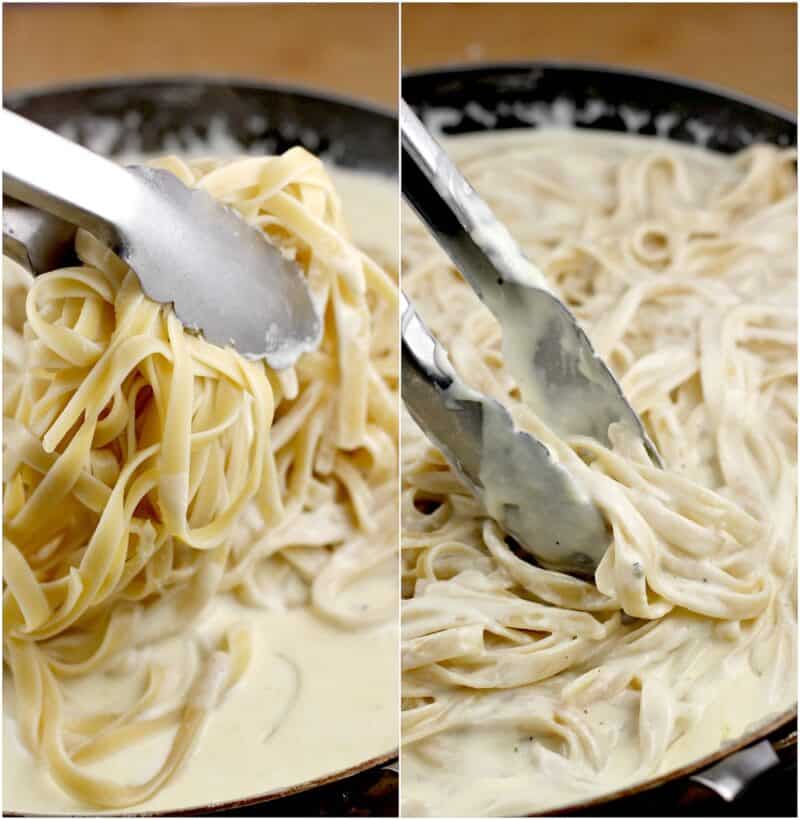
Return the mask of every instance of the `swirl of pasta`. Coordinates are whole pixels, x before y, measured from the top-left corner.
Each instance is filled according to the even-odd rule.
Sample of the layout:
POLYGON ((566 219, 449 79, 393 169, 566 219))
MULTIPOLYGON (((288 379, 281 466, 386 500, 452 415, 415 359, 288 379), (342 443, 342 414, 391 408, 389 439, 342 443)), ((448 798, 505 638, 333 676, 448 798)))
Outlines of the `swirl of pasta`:
POLYGON ((320 160, 298 147, 282 155, 226 161, 167 157, 154 163, 234 207, 302 268, 326 327, 320 348, 281 373, 186 332, 170 309, 146 299, 133 272, 89 234, 79 230, 75 248, 81 264, 28 279, 16 270, 8 286, 6 336, 13 350, 6 353, 4 488, 4 647, 16 694, 16 716, 22 737, 63 789, 91 806, 122 809, 153 795, 184 762, 209 715, 247 670, 253 638, 246 625, 230 627, 211 645, 191 639, 187 631, 217 594, 229 592, 254 605, 280 607, 304 604, 346 628, 388 618, 390 603, 352 612, 341 592, 356 577, 397 554, 393 539, 368 537, 396 511, 397 417, 397 335, 389 326, 398 306, 394 277, 351 243, 338 197, 320 160), (64 695, 64 682, 117 665, 157 642, 186 635, 185 670, 177 675, 146 654, 133 675, 137 688, 126 708, 110 712, 79 711, 64 695), (136 785, 93 776, 85 765, 165 729, 174 732, 169 751, 153 776, 136 785), (16 288, 26 293, 23 313, 16 288))
POLYGON ((577 316, 600 354, 609 362, 664 458, 665 470, 653 467, 640 444, 611 428, 611 448, 585 438, 560 439, 526 406, 501 354, 501 328, 414 218, 403 222, 403 286, 467 383, 507 405, 517 425, 537 435, 586 489, 608 520, 613 538, 592 583, 544 570, 526 559, 483 512, 408 416, 403 421, 403 760, 406 812, 465 815, 529 813, 607 791, 709 751, 756 719, 789 705, 794 697, 796 645, 796 180, 794 151, 757 145, 732 158, 652 140, 560 131, 507 133, 454 139, 448 144, 469 178, 577 316))

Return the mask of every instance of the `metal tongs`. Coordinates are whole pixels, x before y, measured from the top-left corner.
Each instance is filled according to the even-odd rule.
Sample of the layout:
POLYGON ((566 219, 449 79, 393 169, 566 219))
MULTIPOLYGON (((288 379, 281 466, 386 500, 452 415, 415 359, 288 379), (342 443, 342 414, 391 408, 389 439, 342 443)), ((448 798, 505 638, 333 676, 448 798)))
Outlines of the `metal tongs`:
POLYGON ((123 167, 5 109, 2 113, 4 193, 14 199, 4 199, 3 251, 36 275, 51 270, 69 256, 77 227, 85 228, 119 255, 139 277, 144 292, 155 301, 171 304, 185 327, 201 332, 208 341, 223 346, 230 345, 247 357, 264 358, 275 369, 291 366, 301 354, 317 348, 322 326, 301 270, 231 208, 223 206, 202 190, 188 188, 169 172, 141 166, 123 167))
MULTIPOLYGON (((549 428, 561 436, 585 435, 609 445, 609 426, 621 423, 641 439, 653 462, 660 465, 658 454, 620 387, 567 307, 550 291, 545 280, 406 103, 401 100, 402 186, 403 194, 469 284, 502 324, 504 359, 519 385, 523 399, 549 428)), ((539 439, 516 428, 509 412, 496 401, 468 387, 454 372, 444 351, 404 296, 402 300, 402 395, 411 415, 482 502, 501 527, 544 567, 582 575, 592 575, 610 542, 606 521, 586 493, 539 439)))

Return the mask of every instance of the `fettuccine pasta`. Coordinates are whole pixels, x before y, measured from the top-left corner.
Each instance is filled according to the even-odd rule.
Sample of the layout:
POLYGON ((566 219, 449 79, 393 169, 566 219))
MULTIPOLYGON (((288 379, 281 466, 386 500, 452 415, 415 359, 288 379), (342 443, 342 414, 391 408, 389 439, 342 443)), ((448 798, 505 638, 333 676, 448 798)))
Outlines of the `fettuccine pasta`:
POLYGON ((611 543, 592 583, 539 568, 507 540, 409 418, 403 432, 403 794, 408 814, 489 815, 539 811, 643 779, 712 751, 760 719, 790 706, 796 693, 796 179, 794 151, 759 144, 732 158, 652 140, 598 134, 520 132, 451 140, 447 145, 468 177, 579 319, 600 355, 609 363, 664 459, 665 470, 652 465, 640 444, 611 429, 612 448, 582 437, 563 442, 528 409, 502 358, 500 326, 414 219, 404 223, 403 280, 405 290, 468 384, 508 406, 518 426, 536 434, 587 490, 611 526, 611 543))
POLYGON ((339 199, 319 159, 297 147, 280 156, 187 162, 172 156, 153 163, 233 207, 301 266, 325 326, 321 346, 280 373, 186 332, 170 309, 146 299, 133 272, 89 234, 79 230, 75 248, 81 264, 32 278, 10 263, 5 275, 4 630, 4 658, 13 679, 19 733, 28 749, 45 765, 58 785, 81 803, 110 810, 135 805, 153 796, 186 761, 205 722, 235 684, 245 677, 258 638, 245 622, 228 625, 210 640, 195 639, 188 631, 216 596, 229 594, 252 606, 280 610, 303 605, 345 630, 383 622, 395 615, 392 596, 353 601, 347 588, 397 557, 397 291, 395 277, 351 243, 339 199), (165 730, 173 733, 168 753, 151 778, 136 784, 98 776, 89 765, 165 730), (70 682, 98 672, 124 679, 125 703, 113 711, 99 711, 70 697, 70 682), (176 638, 185 643, 179 667, 161 662, 157 647, 176 638))

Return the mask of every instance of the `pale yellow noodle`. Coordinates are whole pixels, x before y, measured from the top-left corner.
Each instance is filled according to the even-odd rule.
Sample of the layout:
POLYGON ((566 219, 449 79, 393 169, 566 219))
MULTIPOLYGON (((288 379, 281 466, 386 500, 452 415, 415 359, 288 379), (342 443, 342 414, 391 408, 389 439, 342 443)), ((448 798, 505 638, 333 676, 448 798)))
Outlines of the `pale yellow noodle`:
POLYGON ((187 759, 201 728, 228 690, 246 675, 253 642, 246 624, 231 627, 214 646, 201 645, 186 631, 214 596, 227 592, 250 604, 278 608, 303 604, 344 627, 356 627, 390 617, 391 605, 351 611, 342 593, 354 577, 397 555, 391 528, 397 497, 397 336, 392 324, 398 305, 395 279, 350 242, 339 199, 320 160, 298 147, 281 156, 220 161, 165 158, 154 163, 236 208, 302 268, 326 327, 320 348, 281 374, 186 332, 170 310, 144 297, 135 274, 91 236, 80 230, 75 245, 81 264, 32 279, 9 263, 5 276, 4 655, 16 689, 16 718, 23 741, 67 793, 92 807, 125 808, 150 798, 187 759), (110 668, 129 652, 185 633, 189 655, 180 681, 147 656, 136 673, 139 689, 126 709, 102 714, 64 698, 64 681, 110 668), (92 775, 84 765, 166 729, 174 732, 171 747, 155 774, 143 784, 115 782, 92 775))
POLYGON ((758 718, 788 707, 794 698, 796 622, 796 180, 794 151, 758 145, 729 158, 654 141, 560 133, 526 134, 451 142, 467 175, 578 317, 601 355, 609 362, 664 458, 665 470, 653 468, 641 447, 612 431, 612 449, 587 439, 559 440, 524 404, 501 355, 499 325, 412 217, 404 223, 403 286, 468 383, 508 405, 518 425, 539 435, 587 489, 611 525, 614 537, 592 584, 543 570, 516 554, 408 417, 404 423, 403 558, 404 792, 407 813, 498 814, 539 810, 631 782, 714 748, 758 718))

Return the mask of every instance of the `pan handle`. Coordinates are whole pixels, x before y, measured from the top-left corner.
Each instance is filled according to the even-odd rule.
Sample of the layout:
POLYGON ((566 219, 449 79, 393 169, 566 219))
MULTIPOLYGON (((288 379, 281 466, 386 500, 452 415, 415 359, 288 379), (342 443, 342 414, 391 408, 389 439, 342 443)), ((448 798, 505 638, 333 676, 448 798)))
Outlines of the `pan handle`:
POLYGON ((710 789, 727 802, 732 801, 759 776, 779 763, 779 758, 770 740, 764 740, 732 754, 700 773, 691 776, 690 780, 710 789))
POLYGON ((778 752, 797 744, 796 727, 786 736, 775 739, 765 739, 732 754, 700 773, 690 776, 691 781, 707 788, 727 802, 731 802, 760 776, 776 766, 781 762, 778 752))

